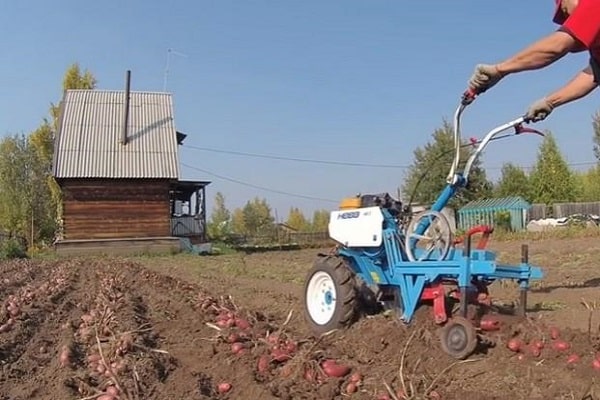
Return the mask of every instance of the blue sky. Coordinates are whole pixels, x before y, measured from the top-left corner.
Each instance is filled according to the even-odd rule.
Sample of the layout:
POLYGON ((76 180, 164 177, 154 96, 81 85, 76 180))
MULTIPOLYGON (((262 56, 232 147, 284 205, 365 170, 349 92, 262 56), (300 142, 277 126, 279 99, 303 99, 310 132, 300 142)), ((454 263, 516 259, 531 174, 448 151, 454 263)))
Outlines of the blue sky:
MULTIPOLYGON (((77 62, 94 73, 101 89, 123 89, 126 69, 131 69, 133 90, 163 90, 168 48, 174 49, 170 62, 167 89, 174 94, 176 127, 189 135, 185 145, 224 150, 346 162, 411 165, 415 147, 424 145, 445 117, 450 119, 476 63, 498 61, 557 28, 551 21, 554 0, 495 2, 477 0, 416 2, 372 0, 304 1, 262 1, 240 0, 152 2, 136 0, 92 2, 70 1, 3 1, 0 16, 4 34, 0 38, 4 62, 0 63, 0 117, 2 134, 32 131, 47 114, 49 104, 60 100, 62 76, 70 63, 77 62)), ((283 220, 291 206, 297 206, 309 213, 318 208, 333 209, 341 198, 360 192, 396 192, 405 175, 406 169, 354 167, 270 160, 203 151, 184 146, 181 150, 182 163, 249 184, 330 201, 301 198, 255 189, 182 166, 183 178, 212 180, 207 192, 209 212, 216 191, 224 192, 229 208, 239 207, 254 196, 265 197, 283 220)), ((511 76, 476 101, 466 112, 463 124, 464 135, 481 137, 488 129, 522 115, 530 103, 570 79, 588 61, 585 53, 573 54, 544 70, 511 76)), ((600 108, 598 92, 558 110, 536 128, 553 130, 568 163, 593 162, 591 115, 600 108)), ((490 177, 497 178, 503 161, 529 167, 535 162, 539 137, 531 136, 492 143, 482 159, 490 177)))

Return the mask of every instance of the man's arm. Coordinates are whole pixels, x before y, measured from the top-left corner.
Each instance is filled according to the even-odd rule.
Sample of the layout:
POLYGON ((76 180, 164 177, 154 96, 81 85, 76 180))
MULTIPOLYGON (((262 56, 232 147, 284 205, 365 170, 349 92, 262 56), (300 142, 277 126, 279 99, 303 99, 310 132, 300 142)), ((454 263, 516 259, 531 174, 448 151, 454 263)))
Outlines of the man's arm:
POLYGON ((538 122, 544 120, 555 108, 583 97, 588 94, 598 86, 594 79, 592 64, 591 64, 579 73, 564 86, 547 96, 532 103, 529 107, 525 115, 529 122, 538 122))
POLYGON ((557 31, 534 43, 510 58, 496 65, 498 72, 503 76, 524 71, 540 69, 549 65, 561 58, 568 53, 579 48, 579 43, 573 36, 566 32, 561 31, 557 31))
POLYGON ((555 108, 586 96, 595 89, 599 85, 594 81, 594 77, 591 65, 589 65, 581 71, 563 87, 550 94, 546 98, 550 105, 555 108))

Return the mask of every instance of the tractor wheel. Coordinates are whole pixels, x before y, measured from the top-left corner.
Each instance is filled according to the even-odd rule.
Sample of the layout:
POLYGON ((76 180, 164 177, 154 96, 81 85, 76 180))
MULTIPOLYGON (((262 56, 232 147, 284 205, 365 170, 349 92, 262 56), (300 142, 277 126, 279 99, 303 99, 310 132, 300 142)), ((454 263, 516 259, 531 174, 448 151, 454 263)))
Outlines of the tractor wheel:
POLYGON ((465 359, 471 355, 477 347, 478 341, 476 330, 471 322, 461 317, 454 317, 448 321, 444 327, 440 331, 440 339, 442 350, 452 357, 461 360, 465 359))
POLYGON ((356 314, 358 293, 356 289, 354 276, 350 269, 340 257, 326 256, 317 259, 308 274, 304 288, 304 308, 305 318, 310 328, 314 334, 319 335, 335 329, 340 329, 350 326, 356 314))

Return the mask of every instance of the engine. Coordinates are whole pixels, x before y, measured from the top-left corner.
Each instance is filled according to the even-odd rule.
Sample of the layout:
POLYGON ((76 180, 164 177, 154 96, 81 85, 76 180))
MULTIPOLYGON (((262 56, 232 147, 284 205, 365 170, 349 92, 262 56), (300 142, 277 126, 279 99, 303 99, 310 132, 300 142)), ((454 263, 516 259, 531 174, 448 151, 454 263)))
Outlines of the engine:
POLYGON ((331 238, 347 247, 379 247, 382 243, 383 223, 384 217, 381 209, 386 209, 391 215, 397 217, 404 211, 401 202, 392 198, 387 192, 382 194, 368 194, 342 200, 339 210, 331 212, 329 224, 329 234, 331 238))
POLYGON ((398 216, 404 211, 402 207, 402 202, 399 201, 391 197, 389 193, 383 193, 379 194, 368 194, 359 196, 360 200, 360 207, 378 207, 387 209, 390 214, 394 216, 398 216))

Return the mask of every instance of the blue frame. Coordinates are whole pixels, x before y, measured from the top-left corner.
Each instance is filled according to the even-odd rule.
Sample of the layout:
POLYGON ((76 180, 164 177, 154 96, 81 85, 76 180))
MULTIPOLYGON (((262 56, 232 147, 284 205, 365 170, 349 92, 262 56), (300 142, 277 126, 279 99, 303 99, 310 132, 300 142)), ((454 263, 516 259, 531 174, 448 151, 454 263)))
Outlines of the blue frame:
MULTIPOLYGON (((343 247, 338 250, 338 254, 346 259, 357 275, 369 285, 393 286, 399 288, 402 310, 401 319, 407 323, 411 321, 418 306, 424 289, 427 285, 444 278, 456 279, 461 291, 466 291, 473 279, 489 282, 499 279, 509 279, 518 281, 522 290, 528 290, 530 279, 543 279, 542 269, 523 262, 518 265, 502 265, 497 263, 495 253, 487 250, 473 249, 467 256, 460 250, 452 247, 444 261, 409 261, 403 246, 405 238, 395 218, 385 209, 381 209, 384 217, 383 228, 383 244, 375 248, 353 248, 343 247)), ((466 185, 466 179, 461 174, 456 174, 454 183, 448 183, 433 205, 431 209, 440 212, 459 189, 466 185)), ((422 234, 428 229, 428 223, 422 220, 416 229, 415 233, 422 234)), ((423 251, 415 248, 414 253, 418 258, 423 251)))

